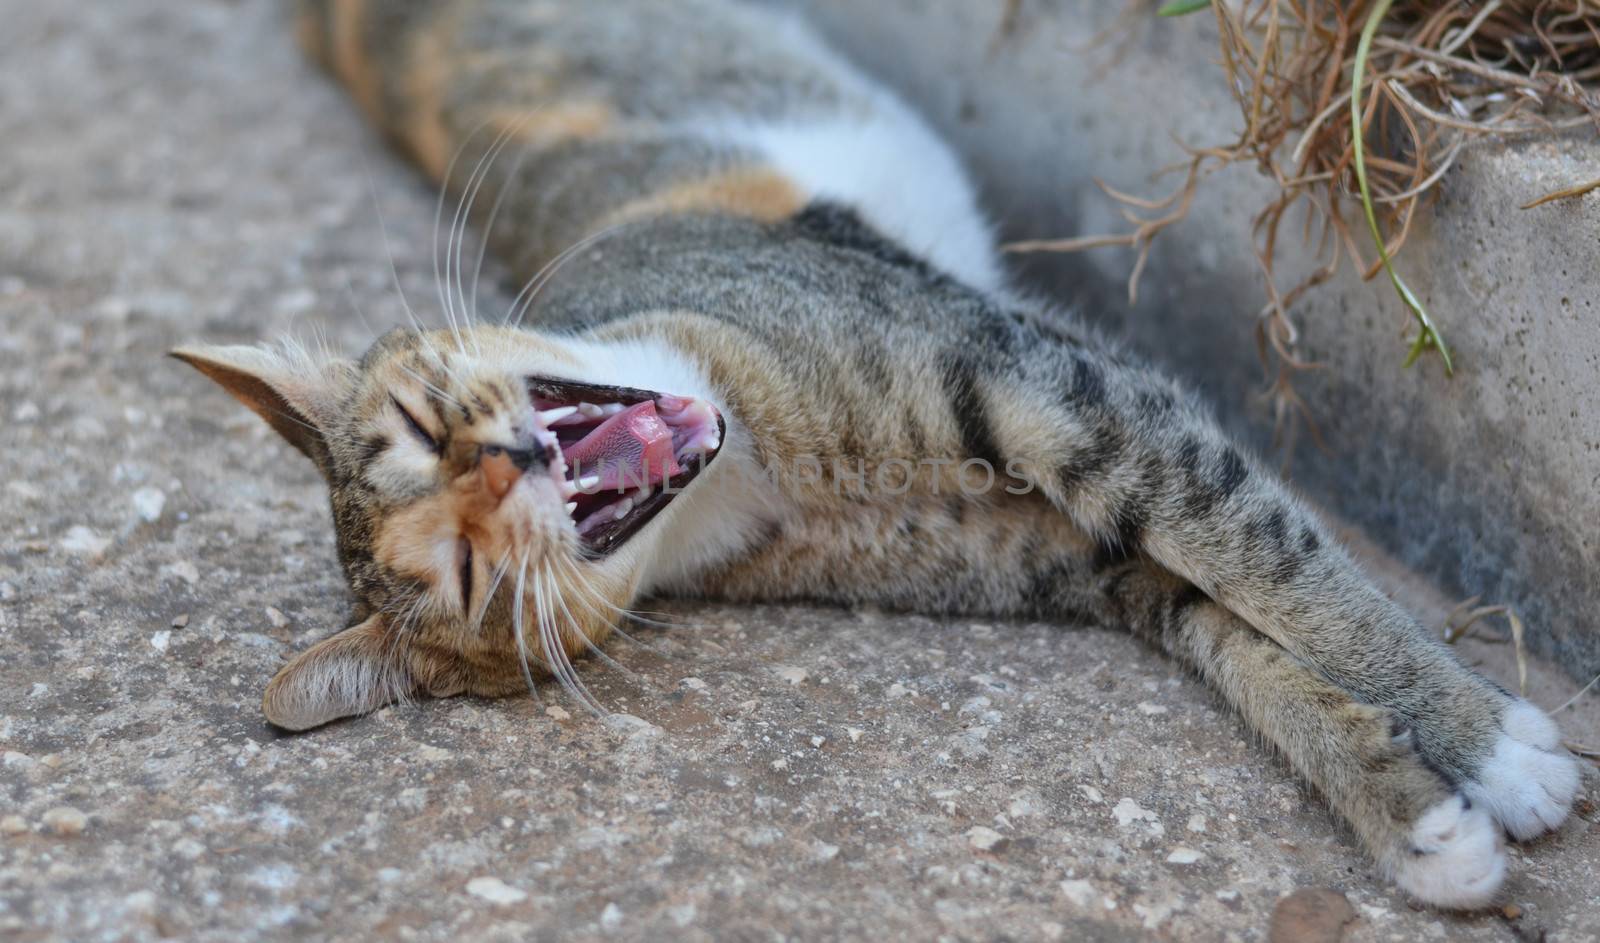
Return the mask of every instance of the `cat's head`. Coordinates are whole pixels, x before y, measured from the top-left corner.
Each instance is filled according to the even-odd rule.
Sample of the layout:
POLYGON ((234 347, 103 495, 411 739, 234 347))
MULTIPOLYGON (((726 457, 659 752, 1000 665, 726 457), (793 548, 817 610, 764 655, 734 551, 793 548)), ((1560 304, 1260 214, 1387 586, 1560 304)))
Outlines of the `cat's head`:
POLYGON ((605 636, 637 587, 641 558, 633 542, 716 454, 724 432, 718 411, 702 399, 602 383, 575 344, 523 331, 479 326, 461 332, 392 330, 358 360, 314 356, 296 347, 186 347, 172 353, 219 383, 315 463, 328 483, 341 565, 357 601, 354 624, 296 657, 269 683, 263 703, 267 718, 283 728, 304 729, 413 695, 505 694, 524 684, 529 668, 571 672, 567 658, 605 636))

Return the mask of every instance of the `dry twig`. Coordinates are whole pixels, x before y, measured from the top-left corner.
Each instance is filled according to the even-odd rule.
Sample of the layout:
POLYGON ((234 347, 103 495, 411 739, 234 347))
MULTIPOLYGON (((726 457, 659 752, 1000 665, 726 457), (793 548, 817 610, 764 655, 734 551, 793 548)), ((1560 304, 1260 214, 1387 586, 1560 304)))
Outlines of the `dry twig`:
POLYGON ((1600 188, 1600 178, 1589 182, 1557 190, 1549 193, 1521 206, 1522 210, 1530 209, 1549 202, 1579 197, 1600 188))
POLYGON ((1497 615, 1504 616, 1509 624, 1519 676, 1519 694, 1526 697, 1527 667, 1525 644, 1525 627, 1519 616, 1509 606, 1501 605, 1475 607, 1479 597, 1472 597, 1455 608, 1446 618, 1442 633, 1443 640, 1448 644, 1452 644, 1465 636, 1473 626, 1485 618, 1497 615))
MULTIPOLYGON (((1278 195, 1255 216, 1253 238, 1267 293, 1256 335, 1280 418, 1306 410, 1293 388, 1292 376, 1309 367, 1290 309, 1310 290, 1333 276, 1345 255, 1365 278, 1373 277, 1402 250, 1409 228, 1469 139, 1550 133, 1587 125, 1600 130, 1600 7, 1595 0, 1498 0, 1440 3, 1423 0, 1176 0, 1160 7, 1166 16, 1209 8, 1216 18, 1223 71, 1245 126, 1236 139, 1223 145, 1191 149, 1185 186, 1163 202, 1141 201, 1101 185, 1111 197, 1132 208, 1170 211, 1152 219, 1126 212, 1135 229, 1122 234, 1012 243, 1007 251, 1076 251, 1111 244, 1137 250, 1129 287, 1133 299, 1154 237, 1186 216, 1200 181, 1225 165, 1250 161, 1278 185, 1278 195), (1288 289, 1279 288, 1274 273, 1281 225, 1304 203, 1303 238, 1323 264, 1288 289), (1367 259, 1345 216, 1352 205, 1368 207, 1379 250, 1367 259), (1363 26, 1370 30, 1363 70, 1354 68, 1363 26), (1359 186, 1358 161, 1368 186, 1359 186)), ((1407 362, 1427 348, 1447 353, 1418 305, 1422 325, 1407 362)), ((1529 204, 1579 195, 1600 186, 1598 181, 1529 204)), ((1152 0, 1132 0, 1132 9, 1151 10, 1152 0)))

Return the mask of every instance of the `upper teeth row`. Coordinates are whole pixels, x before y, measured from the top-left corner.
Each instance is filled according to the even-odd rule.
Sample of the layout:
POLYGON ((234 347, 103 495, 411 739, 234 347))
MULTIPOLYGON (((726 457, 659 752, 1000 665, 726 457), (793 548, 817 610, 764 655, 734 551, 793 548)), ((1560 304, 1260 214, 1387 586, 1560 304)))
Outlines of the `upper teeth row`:
POLYGON ((622 403, 611 403, 599 405, 586 402, 581 402, 575 405, 562 406, 539 412, 539 417, 544 426, 548 427, 563 424, 593 420, 617 414, 626 408, 622 403))

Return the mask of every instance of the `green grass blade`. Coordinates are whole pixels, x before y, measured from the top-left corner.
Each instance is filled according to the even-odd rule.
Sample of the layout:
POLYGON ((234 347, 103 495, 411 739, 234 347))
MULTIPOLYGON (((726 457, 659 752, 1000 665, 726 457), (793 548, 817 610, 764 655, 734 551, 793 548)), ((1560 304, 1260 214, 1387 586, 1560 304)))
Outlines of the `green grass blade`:
POLYGON ((1208 8, 1211 4, 1211 0, 1170 0, 1157 9, 1156 15, 1162 17, 1175 17, 1190 14, 1208 8))
POLYGON ((1410 367, 1428 347, 1436 349, 1442 358, 1447 377, 1453 375, 1453 365, 1449 351, 1441 334, 1420 302, 1394 269, 1377 220, 1365 167, 1361 96, 1367 60, 1377 28, 1391 6, 1392 0, 1378 0, 1365 22, 1357 47, 1353 67, 1351 103, 1352 137, 1354 165, 1364 212, 1380 258, 1398 294, 1419 321, 1419 334, 1410 349, 1403 365, 1410 367))

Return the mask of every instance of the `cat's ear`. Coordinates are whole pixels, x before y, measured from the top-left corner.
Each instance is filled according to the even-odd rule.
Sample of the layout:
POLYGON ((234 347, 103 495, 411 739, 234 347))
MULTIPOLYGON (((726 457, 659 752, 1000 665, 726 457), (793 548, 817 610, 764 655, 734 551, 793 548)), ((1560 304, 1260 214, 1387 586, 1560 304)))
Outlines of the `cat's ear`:
POLYGON ((263 418, 290 443, 313 460, 325 473, 330 466, 326 432, 337 416, 340 405, 353 380, 355 369, 352 362, 338 359, 317 361, 308 355, 254 346, 219 346, 203 345, 174 349, 170 355, 198 369, 263 418))
POLYGON ((293 731, 305 730, 344 717, 367 713, 411 694, 417 686, 404 662, 395 655, 381 615, 375 614, 308 649, 282 668, 268 685, 263 698, 263 712, 272 724, 293 731))

